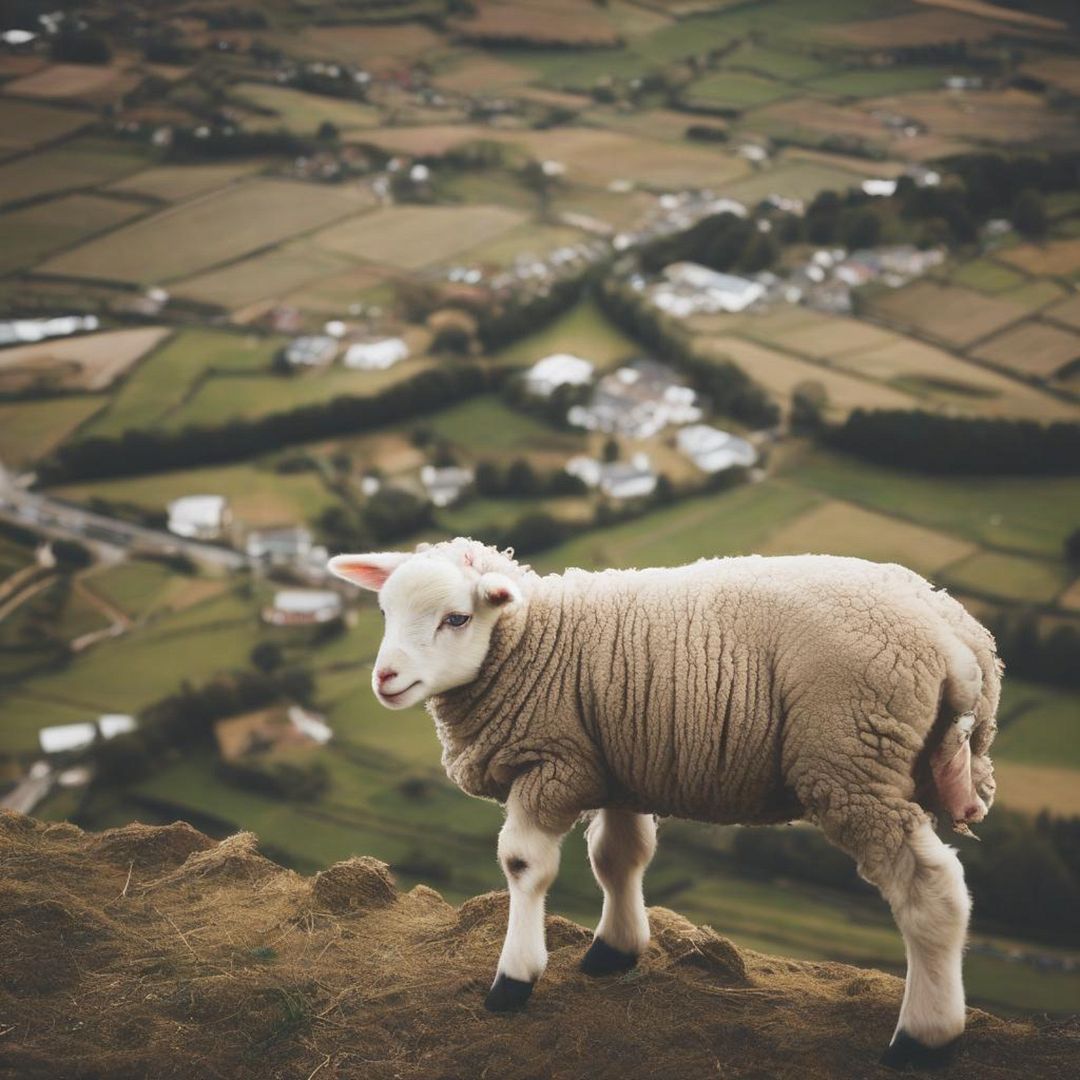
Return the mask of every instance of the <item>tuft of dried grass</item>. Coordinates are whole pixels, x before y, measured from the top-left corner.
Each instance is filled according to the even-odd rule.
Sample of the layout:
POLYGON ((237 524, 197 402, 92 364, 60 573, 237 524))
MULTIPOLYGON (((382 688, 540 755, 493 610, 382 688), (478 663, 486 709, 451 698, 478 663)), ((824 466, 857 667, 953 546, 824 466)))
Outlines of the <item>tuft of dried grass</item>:
MULTIPOLYGON (((548 917, 550 967, 524 1014, 511 1016, 487 1014, 481 1004, 499 953, 508 910, 505 892, 475 897, 455 909, 427 886, 398 894, 386 865, 368 857, 347 860, 307 880, 262 858, 250 833, 215 843, 182 823, 158 829, 135 825, 96 836, 3 812, 0 820, 0 1078, 24 1080, 102 1076, 148 1080, 317 1078, 321 1080, 456 1080, 461 1077, 540 1078, 770 1077, 782 1080, 888 1076, 874 1064, 895 1020, 903 984, 893 976, 839 964, 805 963, 741 950, 719 934, 660 907, 649 910, 654 940, 636 970, 621 976, 591 981, 577 969, 591 934, 567 919, 548 917)), ((950 1073, 951 1080, 1080 1075, 1078 1026, 1010 1022, 973 1010, 965 1049, 950 1073)))

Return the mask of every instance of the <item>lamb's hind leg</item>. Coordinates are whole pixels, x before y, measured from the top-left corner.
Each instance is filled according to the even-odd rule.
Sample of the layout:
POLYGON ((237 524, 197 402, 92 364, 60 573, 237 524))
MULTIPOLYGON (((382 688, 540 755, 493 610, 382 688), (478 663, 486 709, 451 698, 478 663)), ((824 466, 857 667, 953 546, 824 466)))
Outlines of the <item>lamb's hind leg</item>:
POLYGON ((484 1003, 490 1011, 505 1012, 523 1008, 547 963, 544 923, 546 893, 555 879, 559 865, 562 834, 545 829, 516 794, 512 794, 506 805, 507 817, 499 836, 498 857, 506 876, 510 897, 509 922, 495 980, 484 1003))
POLYGON ((619 809, 605 809, 598 812, 591 822, 586 834, 591 865, 604 894, 602 915, 591 946, 583 958, 581 968, 586 974, 597 976, 628 970, 634 966, 649 941, 649 927, 643 896, 643 875, 656 849, 656 823, 654 817, 619 809))
POLYGON ((860 875, 877 886, 890 906, 904 940, 907 959, 906 983, 898 1023, 881 1063, 896 1068, 933 1068, 947 1065, 966 1021, 962 972, 962 958, 970 909, 962 868, 955 851, 937 838, 922 808, 901 798, 883 799, 867 795, 853 800, 845 791, 827 801, 830 808, 818 818, 828 838, 857 858, 860 875))

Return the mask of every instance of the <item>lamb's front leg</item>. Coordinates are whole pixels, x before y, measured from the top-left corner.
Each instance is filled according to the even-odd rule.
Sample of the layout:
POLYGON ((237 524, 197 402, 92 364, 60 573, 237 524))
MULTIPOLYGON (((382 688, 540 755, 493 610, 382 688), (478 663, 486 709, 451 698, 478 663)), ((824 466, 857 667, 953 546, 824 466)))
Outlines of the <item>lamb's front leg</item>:
POLYGON ((526 809, 520 797, 513 792, 506 805, 507 817, 499 836, 498 857, 506 875, 510 897, 510 907, 508 928, 495 979, 484 1003, 489 1010, 499 1012, 524 1008, 536 981, 543 972, 547 963, 544 923, 546 894, 557 874, 563 833, 544 829, 536 817, 526 809))

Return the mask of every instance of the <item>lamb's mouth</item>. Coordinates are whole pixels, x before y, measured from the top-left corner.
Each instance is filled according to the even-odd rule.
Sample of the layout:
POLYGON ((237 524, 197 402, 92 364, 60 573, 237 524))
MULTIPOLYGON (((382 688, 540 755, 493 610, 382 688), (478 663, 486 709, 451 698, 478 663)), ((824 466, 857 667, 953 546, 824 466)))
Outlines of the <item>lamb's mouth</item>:
POLYGON ((415 680, 413 683, 399 691, 392 693, 388 693, 381 690, 377 690, 377 695, 384 703, 393 703, 399 700, 401 697, 420 684, 422 680, 415 680))

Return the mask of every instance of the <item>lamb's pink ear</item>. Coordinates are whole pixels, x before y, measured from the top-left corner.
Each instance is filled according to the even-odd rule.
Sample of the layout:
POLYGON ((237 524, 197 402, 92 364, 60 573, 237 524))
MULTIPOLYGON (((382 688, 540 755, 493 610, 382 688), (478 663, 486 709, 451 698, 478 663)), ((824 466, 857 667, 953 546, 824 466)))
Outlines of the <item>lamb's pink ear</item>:
POLYGON ((328 564, 328 569, 337 576, 371 591, 378 591, 393 571, 405 561, 411 557, 409 553, 392 552, 361 554, 344 554, 333 557, 328 564))
POLYGON ((507 576, 496 571, 482 574, 477 583, 477 595, 481 602, 493 607, 500 607, 522 600, 522 595, 518 585, 507 576))

